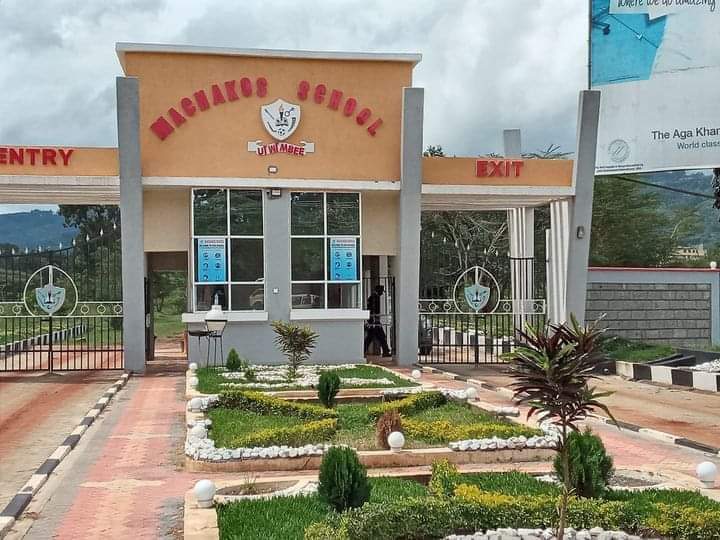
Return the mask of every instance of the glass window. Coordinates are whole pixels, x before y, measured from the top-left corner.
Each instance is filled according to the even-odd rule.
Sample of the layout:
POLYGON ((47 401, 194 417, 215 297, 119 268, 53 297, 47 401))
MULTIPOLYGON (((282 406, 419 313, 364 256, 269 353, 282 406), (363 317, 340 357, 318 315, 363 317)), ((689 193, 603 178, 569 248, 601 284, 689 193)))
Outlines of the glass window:
POLYGON ((208 311, 213 303, 216 295, 224 309, 239 310, 264 310, 264 255, 262 190, 247 190, 201 189, 193 191, 193 248, 195 300, 195 311, 208 311))
POLYGON ((327 193, 327 223, 328 235, 360 235, 359 204, 359 194, 355 193, 327 193))
POLYGON ((205 235, 227 235, 227 194, 226 190, 218 189, 209 189, 207 190, 194 190, 193 203, 193 217, 194 215, 193 231, 196 236, 205 235))
POLYGON ((324 235, 324 193, 319 193, 300 192, 291 194, 291 235, 313 235, 317 236, 324 235))
POLYGON ((360 226, 360 197, 358 193, 317 193, 300 192, 291 194, 291 255, 292 309, 323 309, 356 308, 361 307, 360 260, 361 247, 360 226))
POLYGON ((236 236, 261 236, 263 232, 262 193, 259 191, 252 191, 230 190, 230 234, 236 236))

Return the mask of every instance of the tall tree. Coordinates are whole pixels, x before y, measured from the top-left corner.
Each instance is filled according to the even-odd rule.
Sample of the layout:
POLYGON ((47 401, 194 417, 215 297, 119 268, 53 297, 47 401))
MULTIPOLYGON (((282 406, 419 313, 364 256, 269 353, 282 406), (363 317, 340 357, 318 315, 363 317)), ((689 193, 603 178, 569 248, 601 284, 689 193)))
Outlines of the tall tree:
POLYGON ((88 236, 93 239, 99 235, 102 229, 106 234, 113 229, 113 225, 120 226, 120 211, 119 206, 109 205, 59 205, 59 214, 64 217, 66 227, 77 227, 82 238, 88 236))

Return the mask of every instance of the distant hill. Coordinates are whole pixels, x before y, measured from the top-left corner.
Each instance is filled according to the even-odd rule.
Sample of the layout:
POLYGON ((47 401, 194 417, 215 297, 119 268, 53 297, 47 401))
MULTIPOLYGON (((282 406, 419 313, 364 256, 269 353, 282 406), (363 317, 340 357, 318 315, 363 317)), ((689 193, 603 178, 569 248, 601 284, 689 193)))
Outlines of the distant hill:
MULTIPOLYGON (((701 230, 687 240, 686 244, 704 244, 708 246, 720 244, 720 211, 713 208, 713 199, 702 198, 661 189, 646 188, 658 195, 670 212, 681 207, 690 207, 694 208, 701 221, 701 230)), ((659 173, 648 173, 639 177, 643 180, 655 184, 694 192, 712 196, 712 174, 708 171, 671 171, 659 173)))
POLYGON ((0 214, 0 245, 13 245, 22 249, 26 248, 35 249, 39 245, 45 247, 57 248, 61 242, 65 245, 70 244, 78 232, 76 228, 68 228, 64 226, 64 218, 58 214, 47 210, 32 210, 34 211, 5 214, 0 214))

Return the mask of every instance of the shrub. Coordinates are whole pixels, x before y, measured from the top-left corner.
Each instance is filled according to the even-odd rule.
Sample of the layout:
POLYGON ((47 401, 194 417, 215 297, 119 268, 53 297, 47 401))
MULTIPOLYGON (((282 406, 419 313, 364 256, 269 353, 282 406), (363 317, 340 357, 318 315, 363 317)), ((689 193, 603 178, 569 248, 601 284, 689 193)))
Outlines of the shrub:
POLYGON ((671 505, 659 503, 655 514, 648 519, 648 527, 656 533, 664 537, 671 537, 682 540, 704 540, 720 538, 720 510, 703 510, 691 507, 678 507, 671 505))
POLYGON ((439 497, 449 497, 453 495, 456 487, 461 482, 461 477, 456 465, 451 463, 447 460, 440 460, 432 463, 431 474, 431 478, 428 487, 429 492, 434 496, 439 497))
POLYGON ((289 427, 261 429, 249 434, 233 439, 231 443, 233 448, 250 447, 261 447, 285 445, 294 447, 309 444, 315 444, 332 439, 337 431, 337 419, 324 419, 303 423, 305 424, 289 427))
POLYGON ((471 439, 488 438, 496 436, 500 438, 508 438, 522 435, 527 436, 537 435, 539 432, 535 429, 513 424, 493 423, 463 424, 455 424, 447 420, 433 421, 420 421, 407 418, 404 422, 405 432, 409 437, 433 443, 442 443, 460 440, 471 439))
POLYGON ((337 412, 317 405, 295 403, 279 398, 267 395, 261 392, 254 391, 230 390, 220 394, 218 400, 213 406, 217 408, 224 408, 239 409, 264 414, 283 416, 289 416, 312 420, 317 420, 331 418, 337 418, 337 412))
POLYGON ((318 522, 312 524, 304 530, 304 540, 348 540, 348 535, 346 525, 342 522, 336 524, 332 524, 324 522, 318 522))
POLYGON ((330 408, 334 406, 335 402, 335 398, 340 388, 341 381, 337 373, 333 371, 325 371, 320 376, 318 386, 318 395, 319 399, 324 406, 330 408))
MULTIPOLYGON (((594 498, 600 497, 606 491, 609 480, 613 473, 613 459, 607 453, 601 439, 590 431, 587 427, 583 433, 573 432, 568 436, 567 447, 569 462, 570 483, 576 494, 581 497, 594 498)), ((562 460, 558 454, 554 462, 554 469, 559 479, 564 482, 564 476, 562 460)))
POLYGON ((245 369, 244 376, 247 382, 255 382, 257 378, 256 372, 254 368, 253 368, 249 366, 245 369))
POLYGON ((441 392, 423 392, 411 395, 399 400, 390 401, 368 407, 369 412, 372 418, 376 420, 386 412, 394 410, 403 415, 407 415, 415 413, 431 408, 438 407, 447 403, 447 399, 441 392))
POLYGON ((273 321, 271 325, 276 334, 275 343, 288 360, 288 377, 291 381, 295 379, 297 375, 297 370, 303 363, 309 359, 319 335, 307 327, 283 321, 273 321))
POLYGON ((401 418, 399 413, 395 409, 384 413, 378 420, 376 426, 376 440, 377 446, 386 450, 390 448, 387 440, 390 433, 397 431, 401 432, 403 431, 401 418))
POLYGON ((226 368, 230 371, 236 372, 246 368, 247 364, 246 360, 242 359, 234 348, 231 348, 228 354, 226 362, 226 368))
POLYGON ((371 488, 368 482, 366 469, 359 461, 357 453, 350 447, 331 447, 323 458, 319 471, 319 481, 318 492, 321 498, 340 512, 361 506, 368 500, 371 488))

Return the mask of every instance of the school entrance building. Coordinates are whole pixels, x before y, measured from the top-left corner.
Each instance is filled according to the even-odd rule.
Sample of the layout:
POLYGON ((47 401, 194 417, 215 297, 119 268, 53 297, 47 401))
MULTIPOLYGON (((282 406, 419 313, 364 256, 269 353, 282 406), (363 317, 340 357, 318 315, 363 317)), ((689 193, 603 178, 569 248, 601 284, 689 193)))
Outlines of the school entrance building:
MULTIPOLYGON (((368 319, 367 299, 377 285, 386 285, 379 316, 398 363, 461 361, 493 360, 523 322, 545 319, 563 322, 570 312, 584 318, 599 92, 580 93, 576 161, 523 159, 519 129, 504 132, 504 158, 423 157, 423 89, 413 87, 413 69, 422 57, 413 54, 334 53, 118 43, 116 48, 123 75, 117 78, 118 148, 92 148, 0 146, 0 201, 5 203, 116 204, 120 206, 122 298, 98 298, 96 304, 113 299, 114 315, 121 318, 124 369, 142 372, 151 353, 152 313, 146 277, 152 270, 182 270, 188 272, 188 306, 183 318, 191 334, 205 329, 207 311, 218 304, 228 322, 221 337, 225 353, 232 347, 256 364, 284 361, 274 345, 273 320, 288 320, 312 326, 320 335, 312 360, 323 363, 352 363, 364 361, 363 343, 368 319), (421 212, 441 210, 506 210, 510 240, 505 286, 489 265, 471 265, 452 284, 431 298, 420 296, 421 212), (534 258, 534 207, 551 207, 551 225, 546 242, 548 267, 542 288, 536 285, 529 261, 534 258)), ((58 260, 43 263, 36 289, 46 287, 51 276, 78 281, 58 260)), ((27 297, 0 298, 0 318, 26 316, 27 297)), ((190 359, 202 362, 207 356, 205 339, 188 339, 190 359)))

